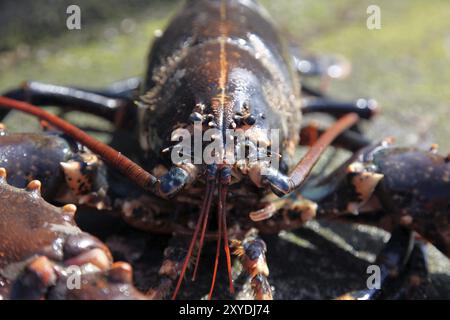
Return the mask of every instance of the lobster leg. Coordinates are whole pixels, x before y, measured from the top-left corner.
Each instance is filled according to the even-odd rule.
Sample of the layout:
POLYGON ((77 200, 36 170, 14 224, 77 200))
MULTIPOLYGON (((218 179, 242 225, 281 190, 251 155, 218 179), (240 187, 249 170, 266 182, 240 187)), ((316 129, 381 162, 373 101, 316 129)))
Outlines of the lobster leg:
POLYGON ((294 54, 294 60, 297 71, 300 75, 311 77, 325 77, 335 79, 341 79, 346 77, 350 73, 351 67, 349 62, 345 58, 334 55, 320 55, 305 57, 299 57, 294 54))
POLYGON ((112 84, 105 88, 99 89, 89 89, 77 88, 84 91, 95 93, 104 96, 111 98, 122 99, 128 99, 132 100, 135 99, 139 91, 141 84, 141 79, 137 77, 132 77, 112 83, 112 84))
POLYGON ((174 235, 169 242, 169 246, 164 250, 164 259, 159 271, 160 280, 158 286, 155 287, 148 290, 146 296, 151 299, 161 300, 169 296, 177 281, 180 275, 187 252, 186 244, 190 241, 184 237, 174 235))
POLYGON ((377 104, 375 100, 371 99, 358 99, 357 101, 345 102, 341 102, 333 99, 327 98, 323 98, 303 99, 302 111, 304 114, 321 112, 319 113, 326 113, 334 117, 338 118, 344 115, 352 112, 357 114, 362 119, 371 119, 377 112, 377 104))
POLYGON ((301 90, 302 96, 307 96, 318 97, 324 97, 325 95, 321 90, 314 88, 303 82, 301 82, 301 90))
MULTIPOLYGON (((97 115, 111 121, 117 121, 126 111, 132 113, 134 104, 133 97, 137 86, 131 79, 127 82, 114 84, 109 88, 96 91, 56 85, 32 81, 26 82, 19 88, 2 94, 6 97, 17 100, 29 102, 33 104, 42 106, 46 105, 50 105, 73 109, 97 115)), ((0 121, 5 118, 9 111, 7 108, 0 111, 0 121)))
POLYGON ((365 289, 348 293, 338 298, 344 300, 370 300, 380 298, 386 295, 387 291, 392 285, 405 268, 406 265, 411 255, 414 243, 413 233, 410 229, 400 226, 393 231, 390 239, 386 245, 378 255, 374 265, 379 268, 379 286, 371 284, 369 288, 369 279, 367 282, 367 289, 365 289))
POLYGON ((317 209, 317 204, 307 199, 303 198, 300 194, 296 193, 288 197, 281 198, 277 198, 273 195, 267 197, 263 201, 265 204, 262 209, 257 210, 250 213, 249 216, 251 220, 259 223, 258 227, 262 232, 266 227, 270 231, 271 226, 266 226, 264 222, 266 220, 271 219, 270 223, 273 229, 274 224, 278 225, 278 230, 298 228, 302 226, 306 222, 315 218, 317 209))
POLYGON ((413 247, 410 258, 401 276, 394 280, 386 289, 383 295, 378 298, 383 299, 392 299, 399 300, 422 299, 426 296, 429 289, 430 282, 426 254, 426 246, 422 241, 416 240, 413 247))
POLYGON ((345 58, 335 55, 299 56, 294 48, 293 53, 294 61, 296 70, 302 78, 318 77, 320 80, 320 89, 318 90, 308 86, 303 80, 302 83, 302 93, 322 98, 329 85, 331 80, 336 79, 342 79, 348 76, 351 70, 351 65, 345 58))
POLYGON ((359 99, 356 101, 349 101, 341 102, 326 96, 325 91, 331 79, 341 79, 346 77, 350 72, 351 67, 349 62, 342 57, 330 55, 312 56, 309 57, 299 56, 294 47, 292 50, 296 69, 302 78, 307 77, 320 77, 321 81, 321 89, 312 88, 305 80, 301 80, 301 91, 304 96, 310 96, 311 98, 303 99, 303 106, 302 110, 304 114, 317 112, 321 112, 329 114, 336 118, 351 112, 358 114, 362 119, 371 119, 376 113, 377 102, 372 99, 359 99))
MULTIPOLYGON (((345 149, 350 151, 355 152, 369 145, 371 141, 361 133, 351 130, 346 130, 333 141, 332 145, 336 147, 345 149)), ((319 128, 316 124, 312 123, 301 129, 300 136, 300 144, 304 146, 312 146, 325 131, 326 129, 319 128)))
POLYGON ((231 246, 234 254, 238 256, 246 273, 251 277, 251 286, 256 300, 272 300, 273 298, 272 290, 268 280, 269 272, 266 260, 266 255, 267 247, 263 240, 257 237, 255 229, 253 229, 248 232, 243 241, 237 240, 231 240, 231 246))

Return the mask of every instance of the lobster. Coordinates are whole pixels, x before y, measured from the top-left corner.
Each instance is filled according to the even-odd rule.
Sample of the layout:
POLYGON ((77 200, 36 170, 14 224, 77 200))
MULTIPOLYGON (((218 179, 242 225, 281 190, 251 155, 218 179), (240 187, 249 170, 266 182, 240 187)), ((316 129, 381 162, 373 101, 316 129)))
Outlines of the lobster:
MULTIPOLYGON (((323 218, 377 224, 392 232, 392 237, 377 259, 382 271, 383 287, 392 287, 403 270, 416 271, 410 261, 422 261, 421 247, 412 235, 415 230, 449 256, 450 170, 449 158, 441 157, 433 150, 426 152, 389 146, 388 140, 372 144, 359 130, 359 121, 373 117, 378 109, 373 99, 359 99, 354 102, 340 102, 305 84, 300 78, 316 75, 330 77, 330 68, 346 73, 345 62, 333 59, 298 57, 282 38, 265 10, 254 1, 232 0, 198 0, 187 2, 152 47, 144 80, 128 79, 101 90, 67 87, 30 81, 0 97, 0 105, 7 108, 1 115, 2 119, 11 108, 32 114, 44 121, 45 133, 9 133, 3 127, 0 139, 0 165, 10 176, 9 183, 22 188, 35 179, 42 181, 44 198, 49 201, 80 204, 119 211, 125 221, 136 228, 155 233, 170 233, 177 239, 191 237, 191 242, 177 241, 164 252, 164 261, 159 271, 160 282, 143 295, 130 285, 130 267, 120 264, 114 268, 109 264, 99 271, 84 276, 112 287, 114 275, 129 284, 133 297, 161 299, 170 295, 175 300, 190 268, 196 278, 204 241, 217 240, 212 284, 209 291, 209 299, 213 294, 221 250, 225 253, 230 293, 234 291, 232 272, 232 255, 237 256, 249 278, 256 299, 273 299, 266 259, 267 244, 256 234, 296 229, 312 218, 323 218), (95 114, 113 122, 121 130, 131 132, 134 138, 127 146, 127 156, 96 140, 74 126, 34 105, 53 105, 95 114), (353 152, 351 158, 329 176, 311 175, 313 167, 330 144, 353 152), (301 127, 302 114, 325 113, 337 119, 329 128, 301 127), (206 136, 214 132, 196 146, 195 141, 180 148, 179 139, 183 134, 206 136), (296 151, 301 144, 309 149, 300 161, 295 161, 296 151), (232 130, 244 133, 246 139, 229 138, 232 130), (203 159, 210 149, 210 159, 203 159), (273 139, 272 132, 278 133, 277 139, 273 139), (304 69, 305 62, 313 67, 304 69), (216 205, 215 216, 210 214, 216 205), (196 148, 200 148, 200 160, 196 148)), ((48 283, 38 297, 69 297, 71 293, 53 281, 48 283)), ((370 289, 346 294, 344 298, 378 298, 389 292, 370 289)), ((14 218, 16 200, 6 198, 1 217, 7 223, 14 218)), ((21 257, 23 273, 27 273, 28 257, 41 251, 30 241, 21 257)), ((94 284, 77 297, 97 297, 94 284)), ((1 233, 8 241, 4 252, 14 251, 17 243, 1 233)), ((13 262, 1 255, 2 270, 13 262)), ((17 276, 11 283, 22 282, 17 276)), ((8 290, 7 297, 17 297, 8 290)))

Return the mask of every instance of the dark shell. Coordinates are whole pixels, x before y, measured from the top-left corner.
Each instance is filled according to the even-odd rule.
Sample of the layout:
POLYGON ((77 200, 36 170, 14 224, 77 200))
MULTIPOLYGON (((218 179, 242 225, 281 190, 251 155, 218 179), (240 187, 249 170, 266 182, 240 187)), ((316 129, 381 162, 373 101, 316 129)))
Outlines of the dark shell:
POLYGON ((380 172, 384 174, 377 193, 387 211, 403 216, 410 216, 412 220, 412 225, 415 230, 430 241, 445 254, 450 255, 450 161, 440 155, 411 148, 387 148, 374 154, 374 163, 380 172))
MULTIPOLYGON (((8 298, 10 294, 14 297, 19 297, 38 298, 42 293, 34 290, 45 292, 46 287, 38 288, 40 279, 31 273, 27 273, 27 266, 38 257, 43 256, 53 263, 62 267, 77 255, 81 255, 91 249, 101 249, 107 258, 111 264, 112 256, 107 247, 95 237, 81 231, 76 224, 74 218, 76 207, 72 205, 67 205, 62 208, 56 207, 45 201, 40 194, 40 183, 36 181, 31 182, 26 189, 20 189, 9 185, 4 177, 0 175, 0 297, 8 298), (9 292, 13 286, 14 292, 9 292)), ((2 168, 0 173, 4 174, 6 170, 2 168)))
POLYGON ((64 174, 60 166, 60 162, 67 161, 73 154, 71 147, 65 139, 55 135, 50 135, 27 133, 13 133, 0 136, 0 167, 5 168, 8 172, 8 183, 19 188, 24 188, 30 181, 35 179, 41 181, 43 185, 42 193, 44 197, 48 195, 54 195, 58 190, 64 181, 64 174))
POLYGON ((150 150, 158 155, 163 148, 167 147, 173 130, 190 124, 189 116, 195 111, 195 105, 201 104, 205 106, 205 114, 212 114, 217 127, 224 130, 229 128, 235 114, 240 113, 247 107, 253 117, 251 122, 257 127, 281 129, 282 148, 297 142, 301 116, 299 93, 299 82, 292 66, 292 59, 288 55, 283 42, 279 37, 277 31, 264 12, 256 3, 247 1, 207 1, 188 1, 188 4, 171 22, 161 38, 157 39, 150 54, 144 89, 143 104, 140 109, 140 125, 141 143, 145 149, 150 150))

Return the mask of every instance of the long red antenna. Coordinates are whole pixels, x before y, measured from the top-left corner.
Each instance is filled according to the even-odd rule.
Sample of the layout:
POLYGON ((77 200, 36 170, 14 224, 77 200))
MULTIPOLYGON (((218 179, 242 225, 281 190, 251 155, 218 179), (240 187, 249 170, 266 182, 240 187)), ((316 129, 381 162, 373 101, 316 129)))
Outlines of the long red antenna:
POLYGON ((226 219, 226 198, 228 189, 228 185, 224 185, 222 190, 221 197, 221 202, 223 203, 222 208, 223 211, 222 216, 222 226, 223 230, 224 246, 226 257, 229 282, 229 287, 230 293, 234 294, 234 289, 232 277, 231 258, 229 247, 228 237, 228 233, 226 219))
POLYGON ((207 194, 207 201, 202 208, 202 214, 200 215, 204 216, 203 223, 200 240, 198 247, 198 252, 193 274, 192 281, 195 281, 196 276, 199 263, 202 250, 208 222, 209 211, 210 211, 212 199, 214 193, 215 181, 214 181, 212 186, 207 194), (204 210, 206 213, 205 215, 203 212, 204 210))
POLYGON ((290 173, 291 191, 300 186, 306 179, 321 156, 329 145, 343 132, 357 123, 360 119, 356 113, 350 113, 340 118, 327 129, 312 145, 307 152, 290 173))
MULTIPOLYGON (((179 278, 174 292, 172 296, 173 301, 174 300, 178 294, 179 290, 189 263, 190 259, 191 259, 193 250, 203 221, 206 214, 206 210, 202 210, 195 228, 190 245, 189 246, 187 254, 185 258, 179 278)), ((214 191, 214 183, 210 180, 208 180, 207 182, 206 191, 208 195, 211 191, 212 188, 214 191)), ((205 198, 202 207, 206 206, 205 204, 208 200, 209 199, 205 198)))
POLYGON ((227 230, 226 217, 226 198, 228 190, 228 184, 219 184, 219 193, 218 216, 218 234, 216 254, 214 269, 213 278, 211 287, 209 295, 209 299, 211 299, 215 284, 217 272, 220 253, 221 241, 222 237, 223 237, 225 253, 226 254, 228 277, 229 279, 230 293, 234 294, 234 288, 232 279, 231 258, 229 247, 227 230))
POLYGON ((222 198, 220 197, 222 189, 222 184, 219 184, 219 198, 217 214, 218 216, 218 234, 216 252, 216 253, 213 276, 209 294, 209 300, 211 300, 215 285, 218 267, 218 263, 219 261, 221 244, 222 232, 223 222, 222 224, 223 206, 222 198))
POLYGON ((131 180, 144 189, 153 191, 158 179, 128 158, 116 150, 92 137, 66 121, 40 108, 28 103, 0 96, 0 105, 12 109, 19 110, 28 114, 32 114, 56 127, 68 135, 87 147, 93 152, 102 157, 105 162, 114 167, 131 180))

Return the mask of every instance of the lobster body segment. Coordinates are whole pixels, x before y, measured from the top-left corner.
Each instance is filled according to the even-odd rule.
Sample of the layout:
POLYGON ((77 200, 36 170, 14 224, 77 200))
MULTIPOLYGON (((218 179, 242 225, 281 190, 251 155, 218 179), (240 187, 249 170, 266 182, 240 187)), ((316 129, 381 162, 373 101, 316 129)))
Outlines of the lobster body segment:
MULTIPOLYGON (((191 123, 190 115, 196 112, 200 120, 222 131, 241 127, 245 130, 253 130, 255 135, 259 135, 259 129, 280 129, 281 148, 288 157, 292 155, 294 146, 298 143, 298 135, 301 117, 299 80, 293 66, 293 61, 274 27, 261 7, 252 1, 229 0, 217 1, 199 0, 201 1, 188 1, 184 8, 171 22, 162 36, 156 40, 149 57, 149 64, 143 89, 143 103, 140 109, 140 144, 147 150, 159 155, 162 150, 170 145, 171 133, 178 128, 188 127, 191 123), (241 122, 242 117, 250 120, 241 122)), ((256 139, 264 140, 268 137, 261 136, 256 139)))

